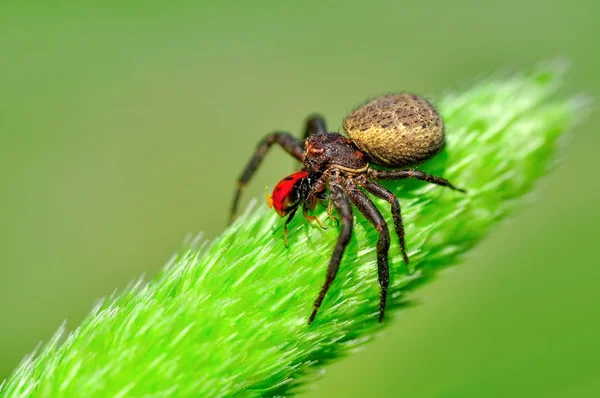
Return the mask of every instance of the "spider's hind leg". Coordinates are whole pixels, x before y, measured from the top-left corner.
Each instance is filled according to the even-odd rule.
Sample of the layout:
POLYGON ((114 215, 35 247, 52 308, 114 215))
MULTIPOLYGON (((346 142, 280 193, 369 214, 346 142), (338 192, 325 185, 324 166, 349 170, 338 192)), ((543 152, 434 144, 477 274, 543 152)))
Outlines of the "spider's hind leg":
POLYGON ((413 178, 426 182, 441 186, 444 186, 463 193, 467 192, 464 189, 458 188, 447 180, 443 178, 428 174, 418 169, 396 170, 384 170, 368 169, 368 177, 381 180, 399 180, 413 178))

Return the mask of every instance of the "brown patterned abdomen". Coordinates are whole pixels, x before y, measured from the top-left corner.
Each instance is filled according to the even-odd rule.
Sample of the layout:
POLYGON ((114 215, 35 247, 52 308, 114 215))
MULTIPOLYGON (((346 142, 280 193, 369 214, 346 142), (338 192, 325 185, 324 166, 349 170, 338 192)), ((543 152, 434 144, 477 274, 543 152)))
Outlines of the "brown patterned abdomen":
POLYGON ((344 128, 348 135, 359 148, 368 155, 373 163, 389 167, 403 167, 419 164, 429 159, 439 152, 444 146, 444 127, 442 119, 434 107, 426 100, 418 96, 406 93, 401 93, 379 97, 367 103, 348 115, 344 122, 344 128))

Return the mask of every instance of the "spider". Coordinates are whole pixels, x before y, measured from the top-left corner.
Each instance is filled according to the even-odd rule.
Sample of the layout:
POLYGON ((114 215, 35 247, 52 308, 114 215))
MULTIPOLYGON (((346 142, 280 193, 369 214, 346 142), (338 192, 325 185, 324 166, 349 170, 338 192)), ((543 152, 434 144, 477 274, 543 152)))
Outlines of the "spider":
POLYGON ((315 221, 323 228, 318 218, 308 214, 321 201, 328 201, 327 215, 337 221, 332 214, 332 205, 338 211, 342 226, 327 269, 325 281, 316 299, 308 324, 312 323, 338 271, 344 252, 353 232, 353 204, 378 231, 377 252, 378 278, 380 286, 379 323, 384 318, 389 282, 388 254, 390 243, 390 236, 386 220, 366 193, 385 200, 390 204, 395 230, 404 262, 408 265, 400 205, 396 196, 375 180, 398 180, 412 178, 465 192, 444 179, 410 167, 417 165, 431 158, 443 149, 445 141, 443 121, 434 107, 423 98, 407 93, 399 93, 375 98, 352 112, 345 118, 343 126, 350 139, 338 133, 328 132, 323 118, 317 115, 307 118, 303 141, 286 132, 276 131, 261 140, 239 179, 231 210, 231 220, 235 218, 241 194, 271 146, 277 144, 303 164, 301 170, 285 178, 275 186, 273 193, 267 197, 268 204, 282 217, 288 216, 284 226, 284 241, 287 247, 287 226, 300 206, 308 222, 315 221), (371 166, 379 166, 387 169, 375 168, 371 166))

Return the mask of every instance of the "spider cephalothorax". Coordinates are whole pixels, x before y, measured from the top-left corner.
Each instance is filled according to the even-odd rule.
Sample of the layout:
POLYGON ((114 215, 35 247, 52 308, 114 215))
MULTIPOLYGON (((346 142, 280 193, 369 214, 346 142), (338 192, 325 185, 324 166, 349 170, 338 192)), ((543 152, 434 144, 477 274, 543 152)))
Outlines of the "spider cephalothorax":
POLYGON ((408 264, 404 240, 404 232, 399 203, 395 195, 374 180, 396 180, 413 178, 462 191, 443 178, 430 175, 415 169, 398 169, 420 164, 437 154, 444 147, 444 127, 441 117, 430 103, 418 96, 404 93, 376 98, 356 110, 345 118, 344 127, 351 139, 336 133, 327 132, 324 119, 316 115, 307 120, 303 142, 286 132, 275 132, 265 137, 258 145, 255 153, 241 175, 232 208, 232 220, 235 216, 242 189, 252 176, 272 144, 277 144, 304 164, 302 169, 279 182, 267 201, 281 217, 287 216, 284 231, 284 239, 287 246, 287 225, 294 216, 298 208, 302 206, 304 215, 310 221, 315 221, 322 226, 318 218, 308 214, 319 201, 328 200, 328 214, 332 219, 332 206, 336 208, 342 223, 342 227, 327 270, 325 282, 318 296, 308 322, 312 322, 337 272, 346 247, 352 235, 353 223, 352 204, 356 207, 378 231, 377 253, 378 275, 381 288, 379 321, 383 320, 389 282, 388 252, 390 244, 390 236, 386 221, 366 193, 390 202, 394 225, 403 259, 408 264), (381 170, 370 168, 371 164, 387 167, 393 170, 381 170))

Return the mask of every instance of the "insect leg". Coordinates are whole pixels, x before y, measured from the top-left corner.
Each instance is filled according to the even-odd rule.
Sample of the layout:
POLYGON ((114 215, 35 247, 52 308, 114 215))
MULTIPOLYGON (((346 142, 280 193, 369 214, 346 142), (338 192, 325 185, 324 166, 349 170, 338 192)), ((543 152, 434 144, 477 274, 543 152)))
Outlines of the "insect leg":
POLYGON ((297 208, 294 208, 289 215, 284 225, 284 244, 287 249, 288 246, 288 225, 291 221, 295 215, 297 208))

